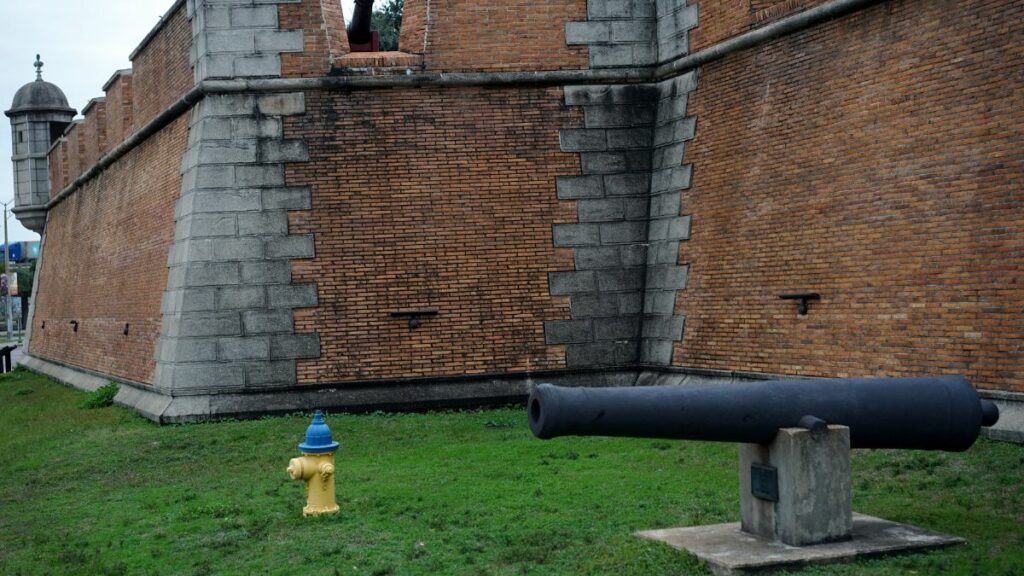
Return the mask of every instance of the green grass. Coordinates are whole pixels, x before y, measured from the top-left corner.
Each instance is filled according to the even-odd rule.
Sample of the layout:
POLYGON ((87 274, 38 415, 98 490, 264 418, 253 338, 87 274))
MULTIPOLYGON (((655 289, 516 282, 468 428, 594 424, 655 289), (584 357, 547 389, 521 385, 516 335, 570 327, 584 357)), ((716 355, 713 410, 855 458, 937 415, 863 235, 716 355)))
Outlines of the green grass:
MULTIPOLYGON (((302 518, 303 487, 284 472, 309 421, 309 414, 239 422, 159 427, 121 408, 82 409, 83 394, 21 370, 0 378, 0 574, 301 574, 306 575, 475 574, 707 574, 693 557, 630 535, 640 529, 735 521, 738 517, 736 447, 728 444, 597 438, 533 440, 520 409, 422 414, 332 415, 327 419, 342 447, 337 456, 337 494, 342 513, 331 517, 302 518)), ((940 551, 808 570, 800 574, 915 574, 1024 575, 1024 447, 981 440, 969 452, 958 454, 881 451, 855 451, 854 510, 966 537, 969 544, 940 551)))

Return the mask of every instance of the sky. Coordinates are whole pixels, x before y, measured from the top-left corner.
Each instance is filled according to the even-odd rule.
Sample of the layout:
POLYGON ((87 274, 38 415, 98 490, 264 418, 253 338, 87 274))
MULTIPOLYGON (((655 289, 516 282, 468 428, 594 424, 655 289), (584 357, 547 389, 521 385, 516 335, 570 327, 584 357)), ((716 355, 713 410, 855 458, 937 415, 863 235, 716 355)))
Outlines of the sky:
MULTIPOLYGON (((116 70, 130 67, 129 55, 172 5, 175 0, 36 0, 32 2, 13 0, 0 0, 0 94, 1 110, 8 110, 15 93, 21 86, 35 79, 33 63, 38 52, 44 62, 43 79, 58 85, 67 96, 71 107, 81 110, 91 98, 103 96, 102 86, 116 70)), ((2 117, 3 128, 0 132, 0 203, 13 199, 13 182, 10 129, 7 117, 2 117)), ((17 219, 10 217, 8 222, 10 241, 39 240, 37 234, 21 226, 17 219)), ((346 19, 351 15, 353 0, 341 0, 346 19)))

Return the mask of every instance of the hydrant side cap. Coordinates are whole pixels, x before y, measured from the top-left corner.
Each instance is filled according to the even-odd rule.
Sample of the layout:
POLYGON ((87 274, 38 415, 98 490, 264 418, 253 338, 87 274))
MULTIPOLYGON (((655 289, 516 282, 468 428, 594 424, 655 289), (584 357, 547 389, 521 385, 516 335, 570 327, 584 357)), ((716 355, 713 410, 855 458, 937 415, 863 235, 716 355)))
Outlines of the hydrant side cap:
POLYGON ((333 440, 331 432, 329 428, 324 420, 321 412, 317 410, 314 415, 313 419, 306 432, 305 441, 297 446, 300 451, 306 453, 316 453, 333 452, 339 447, 339 443, 333 440))

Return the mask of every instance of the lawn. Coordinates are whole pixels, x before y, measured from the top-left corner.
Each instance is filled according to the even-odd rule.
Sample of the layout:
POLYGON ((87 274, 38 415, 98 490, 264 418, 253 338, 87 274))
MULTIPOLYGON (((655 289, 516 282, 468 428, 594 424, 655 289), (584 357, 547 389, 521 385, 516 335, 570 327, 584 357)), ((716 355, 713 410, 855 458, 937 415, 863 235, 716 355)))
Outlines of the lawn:
MULTIPOLYGON (((254 420, 159 427, 119 407, 84 409, 86 395, 25 371, 0 377, 0 574, 300 574, 304 575, 477 574, 707 574, 696 559, 657 543, 634 539, 635 530, 738 520, 736 446, 727 444, 602 438, 536 440, 529 434, 523 411, 517 408, 420 414, 329 415, 328 422, 342 446, 337 455, 337 487, 340 515, 303 519, 303 483, 289 480, 284 470, 310 419, 308 414, 254 420)), ((935 552, 812 569, 798 574, 903 574, 1024 575, 1024 446, 981 440, 968 452, 956 454, 897 451, 856 451, 854 458, 854 510, 968 538, 968 544, 935 552)))

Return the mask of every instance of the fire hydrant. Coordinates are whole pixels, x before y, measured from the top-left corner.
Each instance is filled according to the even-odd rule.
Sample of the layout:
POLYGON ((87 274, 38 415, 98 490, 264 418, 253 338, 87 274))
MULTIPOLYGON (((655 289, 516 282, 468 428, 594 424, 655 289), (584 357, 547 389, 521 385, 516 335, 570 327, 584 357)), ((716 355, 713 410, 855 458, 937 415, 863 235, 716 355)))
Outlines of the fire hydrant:
POLYGON ((293 480, 304 480, 306 484, 307 504, 303 509, 303 515, 308 516, 337 513, 339 509, 335 497, 335 483, 334 452, 339 448, 339 443, 333 440, 330 429, 325 422, 320 411, 317 410, 306 432, 305 441, 297 446, 303 455, 300 457, 291 459, 286 471, 293 480))

